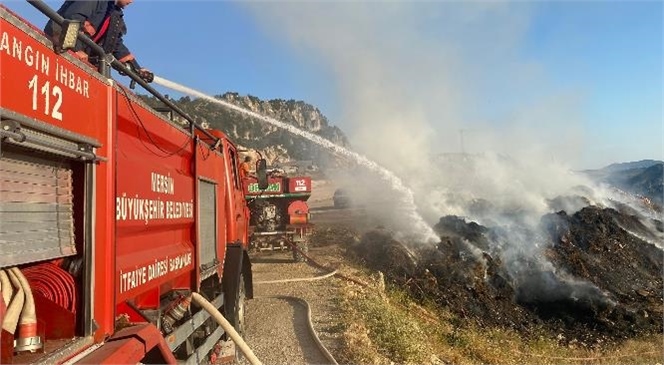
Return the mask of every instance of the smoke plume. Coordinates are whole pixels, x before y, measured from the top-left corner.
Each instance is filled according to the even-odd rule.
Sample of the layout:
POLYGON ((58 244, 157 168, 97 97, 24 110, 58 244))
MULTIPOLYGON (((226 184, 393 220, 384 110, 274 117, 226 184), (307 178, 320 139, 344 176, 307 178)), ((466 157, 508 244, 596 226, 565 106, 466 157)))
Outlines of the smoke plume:
MULTIPOLYGON (((532 6, 526 2, 302 2, 251 3, 248 6, 268 32, 278 40, 283 39, 305 59, 323 66, 334 83, 320 87, 335 87, 342 110, 338 123, 348 133, 354 149, 394 171, 413 191, 420 212, 432 226, 441 216, 458 215, 487 226, 502 227, 505 235, 491 247, 509 266, 513 278, 528 288, 535 288, 519 261, 539 262, 537 272, 553 272, 541 251, 549 243, 538 230, 541 217, 559 207, 571 214, 585 205, 609 200, 604 191, 594 191, 586 178, 571 171, 579 166, 584 138, 581 132, 583 93, 574 87, 566 88, 554 84, 543 65, 523 54, 522 45, 527 42, 533 14, 532 6)), ((389 192, 379 189, 380 182, 365 171, 355 169, 347 172, 346 181, 356 188, 355 200, 363 199, 369 209, 399 229, 399 205, 389 206, 389 192)), ((602 297, 598 291, 556 275, 558 287, 602 297)), ((535 280, 541 285, 547 280, 535 280)))
POLYGON ((269 33, 284 39, 304 57, 324 65, 330 72, 342 106, 340 124, 349 133, 354 149, 396 172, 416 193, 421 211, 432 224, 443 214, 466 214, 466 208, 448 199, 450 195, 467 198, 499 198, 501 205, 524 204, 531 210, 541 213, 545 210, 545 200, 584 182, 570 174, 581 144, 579 109, 581 95, 573 90, 561 90, 553 86, 541 65, 520 55, 518 46, 525 41, 531 18, 531 7, 524 3, 470 2, 417 2, 413 3, 390 2, 247 3, 269 33), (439 163, 460 165, 454 170, 439 163), (463 165, 468 158, 474 161, 469 165, 463 165))

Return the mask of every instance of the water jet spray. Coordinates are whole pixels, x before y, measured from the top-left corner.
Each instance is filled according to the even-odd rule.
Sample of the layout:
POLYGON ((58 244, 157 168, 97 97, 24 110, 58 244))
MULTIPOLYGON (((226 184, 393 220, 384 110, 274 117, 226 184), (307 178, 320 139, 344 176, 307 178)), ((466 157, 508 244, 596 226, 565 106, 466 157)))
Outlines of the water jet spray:
POLYGON ((226 101, 218 99, 198 91, 158 76, 154 76, 154 82, 164 87, 213 102, 226 108, 265 122, 311 141, 337 155, 343 156, 365 167, 378 174, 381 179, 389 183, 392 189, 400 194, 400 202, 407 212, 406 217, 411 221, 415 236, 422 241, 433 243, 439 242, 439 237, 418 213, 414 200, 414 193, 392 172, 364 156, 349 150, 313 133, 302 130, 290 124, 278 120, 243 108, 226 101))

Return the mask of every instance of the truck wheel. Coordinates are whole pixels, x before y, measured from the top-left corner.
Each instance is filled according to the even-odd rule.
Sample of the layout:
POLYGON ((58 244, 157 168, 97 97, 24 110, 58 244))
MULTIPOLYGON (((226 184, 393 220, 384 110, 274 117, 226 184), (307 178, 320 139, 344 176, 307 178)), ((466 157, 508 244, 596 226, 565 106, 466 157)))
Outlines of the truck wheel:
POLYGON ((293 259, 297 262, 306 262, 306 257, 300 252, 308 253, 308 243, 305 239, 305 241, 301 241, 294 244, 293 249, 293 259))

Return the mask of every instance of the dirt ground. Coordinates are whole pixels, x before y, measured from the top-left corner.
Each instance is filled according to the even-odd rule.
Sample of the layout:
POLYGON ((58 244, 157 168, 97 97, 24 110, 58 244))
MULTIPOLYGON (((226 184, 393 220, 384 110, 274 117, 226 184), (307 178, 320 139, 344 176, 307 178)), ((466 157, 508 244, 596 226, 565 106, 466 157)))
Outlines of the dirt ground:
MULTIPOLYGON (((289 250, 255 252, 251 254, 255 298, 247 301, 246 314, 246 341, 260 360, 266 364, 323 364, 330 363, 319 350, 309 332, 306 307, 298 298, 307 301, 310 305, 313 325, 322 343, 335 358, 339 358, 341 323, 338 309, 340 294, 340 279, 333 277, 312 281, 277 283, 259 283, 263 281, 318 277, 331 272, 305 263, 295 263, 289 250)), ((313 242, 309 254, 319 263, 334 268, 340 265, 341 255, 338 243, 333 241, 339 236, 329 227, 353 221, 353 216, 333 208, 332 196, 336 187, 331 183, 324 181, 313 181, 313 194, 308 202, 313 209, 312 219, 317 231, 330 234, 317 235, 325 242, 313 242)))
POLYGON ((342 265, 344 261, 342 243, 359 242, 359 234, 375 227, 379 224, 367 216, 362 208, 336 209, 333 205, 332 197, 338 186, 328 180, 313 180, 312 196, 308 200, 315 232, 310 247, 309 255, 317 262, 332 269, 326 270, 304 263, 295 263, 289 250, 255 252, 251 254, 255 298, 247 301, 246 318, 246 341, 260 360, 267 364, 321 364, 330 363, 321 353, 310 335, 306 322, 306 307, 297 298, 306 300, 311 307, 313 325, 321 341, 335 359, 341 359, 341 332, 342 322, 340 317, 341 279, 334 277, 313 281, 259 284, 263 281, 268 281, 321 276, 342 265))
MULTIPOLYGON (((264 251, 252 255, 252 267, 254 278, 254 299, 248 300, 245 314, 246 322, 246 335, 245 339, 258 358, 265 364, 323 364, 329 362, 320 351, 309 332, 306 307, 299 299, 306 300, 311 308, 313 325, 325 347, 334 355, 338 347, 338 338, 334 330, 338 325, 338 314, 336 306, 338 295, 338 279, 332 277, 315 281, 276 283, 259 283, 265 281, 316 277, 324 275, 328 271, 321 270, 304 263, 294 263, 290 251, 264 251)), ((331 255, 327 252, 335 248, 313 248, 309 253, 326 262, 331 255)))
POLYGON ((362 234, 374 229, 382 226, 384 222, 368 213, 364 206, 353 206, 341 209, 335 208, 333 202, 333 197, 335 190, 340 187, 332 181, 326 180, 314 180, 312 183, 312 194, 307 202, 310 208, 311 219, 318 234, 315 238, 325 242, 313 242, 316 244, 325 244, 334 243, 336 233, 344 235, 349 230, 362 234))
POLYGON ((327 180, 312 180, 312 193, 310 197, 307 202, 310 208, 317 209, 324 208, 328 208, 333 206, 332 200, 334 192, 338 187, 333 181, 327 180))

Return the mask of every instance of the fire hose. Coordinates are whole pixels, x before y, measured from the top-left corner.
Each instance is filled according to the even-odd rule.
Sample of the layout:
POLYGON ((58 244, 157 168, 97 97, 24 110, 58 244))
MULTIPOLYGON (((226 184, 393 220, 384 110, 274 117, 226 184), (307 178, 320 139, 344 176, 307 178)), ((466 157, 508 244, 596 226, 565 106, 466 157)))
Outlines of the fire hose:
POLYGON ((8 287, 14 293, 13 298, 7 305, 6 313, 2 325, 2 329, 12 334, 15 333, 21 311, 22 310, 25 298, 23 289, 20 285, 20 283, 11 269, 4 271, 7 279, 3 279, 3 287, 8 287), (11 288, 15 288, 15 291, 11 288))
POLYGON ((257 281, 253 283, 255 284, 269 284, 282 283, 293 282, 312 281, 321 280, 332 276, 337 274, 339 270, 334 270, 321 276, 313 277, 302 278, 286 279, 275 280, 263 281, 257 281))
POLYGON ((14 349, 17 351, 33 351, 42 348, 43 344, 41 338, 37 334, 37 320, 34 299, 30 285, 21 270, 16 267, 0 270, 0 282, 2 294, 1 300, 6 304, 6 310, 2 319, 2 329, 15 336, 15 342, 14 349), (10 301, 6 300, 11 297, 10 301))
POLYGON ((41 294, 41 295, 73 313, 76 313, 76 292, 74 278, 66 271, 55 264, 51 263, 44 263, 24 269, 24 274, 30 283, 32 290, 41 294))
POLYGON ((212 304, 199 294, 193 291, 192 296, 192 300, 211 315, 220 326, 229 334, 231 338, 250 363, 253 365, 263 365, 246 343, 239 335, 234 328, 212 304))
MULTIPOLYGON (((307 300, 298 297, 290 296, 272 296, 265 298, 288 299, 297 301, 305 306, 307 313, 307 326, 316 344, 327 359, 334 365, 338 365, 338 363, 329 351, 324 345, 320 339, 313 325, 311 306, 307 300)), ((342 278, 352 279, 345 276, 338 272, 338 269, 334 269, 326 274, 320 276, 300 278, 286 279, 263 281, 257 281, 253 283, 257 285, 262 284, 271 284, 295 282, 301 282, 321 280, 334 276, 338 276, 342 278)), ((291 245, 294 250, 298 250, 307 260, 307 263, 310 263, 319 268, 328 269, 328 268, 318 263, 297 247, 293 245, 291 245)), ((354 278, 352 281, 357 282, 354 278)))

